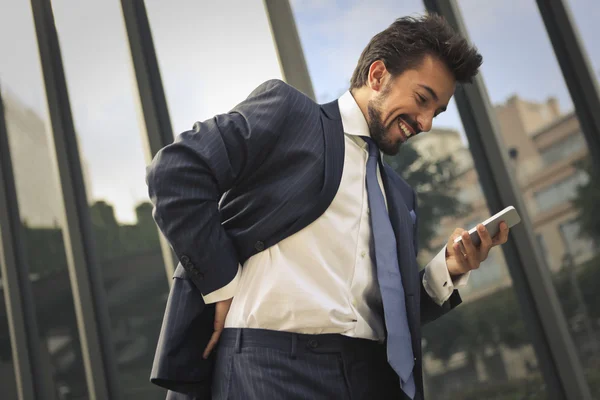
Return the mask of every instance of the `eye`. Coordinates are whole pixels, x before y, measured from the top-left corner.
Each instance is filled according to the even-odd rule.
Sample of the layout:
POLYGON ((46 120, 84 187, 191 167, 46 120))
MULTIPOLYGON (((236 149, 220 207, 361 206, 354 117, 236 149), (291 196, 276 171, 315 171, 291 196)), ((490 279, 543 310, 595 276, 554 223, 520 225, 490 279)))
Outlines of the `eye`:
POLYGON ((416 93, 416 98, 418 103, 422 105, 425 105, 427 102, 427 98, 418 93, 416 93))

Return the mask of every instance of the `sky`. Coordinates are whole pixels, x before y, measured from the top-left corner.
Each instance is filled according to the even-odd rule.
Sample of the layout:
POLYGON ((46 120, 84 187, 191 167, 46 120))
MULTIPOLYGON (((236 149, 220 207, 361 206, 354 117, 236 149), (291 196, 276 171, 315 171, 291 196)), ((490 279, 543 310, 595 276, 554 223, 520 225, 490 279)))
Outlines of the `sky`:
MULTIPOLYGON (((144 155, 142 137, 144 129, 119 0, 85 1, 53 0, 52 4, 59 37, 71 104, 82 155, 86 162, 89 192, 91 199, 103 199, 115 206, 117 217, 122 222, 135 222, 134 206, 148 198, 144 179, 146 160, 144 155)), ((195 0, 145 0, 173 127, 175 134, 191 128, 194 122, 227 111, 247 96, 254 88, 267 79, 282 78, 262 0, 221 0, 217 3, 195 0)), ((573 107, 534 0, 459 0, 470 38, 484 56, 482 75, 492 103, 501 103, 514 94, 533 101, 544 101, 550 96, 557 97, 564 112, 573 107)), ((421 0, 291 0, 302 44, 317 97, 320 102, 330 101, 345 91, 358 56, 371 37, 389 25, 396 17, 424 13, 421 0)), ((9 91, 48 120, 36 41, 29 2, 21 0, 0 0, 0 86, 3 92, 9 91)), ((591 16, 600 14, 600 0, 568 0, 594 71, 600 75, 600 48, 591 44, 600 35, 600 29, 591 16)), ((453 102, 446 113, 436 119, 434 126, 463 130, 453 102)))

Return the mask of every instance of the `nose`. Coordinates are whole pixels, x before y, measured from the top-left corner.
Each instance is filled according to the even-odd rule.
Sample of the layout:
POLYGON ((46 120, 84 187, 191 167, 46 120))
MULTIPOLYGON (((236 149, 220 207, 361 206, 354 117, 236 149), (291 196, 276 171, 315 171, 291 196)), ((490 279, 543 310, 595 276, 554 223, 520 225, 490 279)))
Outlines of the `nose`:
POLYGON ((417 121, 419 128, 422 132, 427 132, 431 130, 432 126, 433 116, 429 115, 422 114, 418 116, 417 121))

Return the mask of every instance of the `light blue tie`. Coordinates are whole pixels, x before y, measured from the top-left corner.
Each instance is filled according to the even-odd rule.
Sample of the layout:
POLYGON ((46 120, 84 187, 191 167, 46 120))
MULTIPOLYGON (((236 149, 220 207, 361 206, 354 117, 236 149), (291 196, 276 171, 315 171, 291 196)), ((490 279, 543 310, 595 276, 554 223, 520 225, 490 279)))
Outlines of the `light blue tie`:
POLYGON ((387 353, 388 361, 400 378, 403 391, 413 400, 416 389, 413 375, 414 359, 406 311, 404 291, 398 262, 397 247, 395 236, 386 208, 384 197, 377 178, 377 168, 380 163, 380 155, 378 147, 371 138, 363 137, 369 148, 369 155, 366 171, 366 185, 370 210, 370 215, 377 273, 383 304, 385 323, 387 331, 387 353))

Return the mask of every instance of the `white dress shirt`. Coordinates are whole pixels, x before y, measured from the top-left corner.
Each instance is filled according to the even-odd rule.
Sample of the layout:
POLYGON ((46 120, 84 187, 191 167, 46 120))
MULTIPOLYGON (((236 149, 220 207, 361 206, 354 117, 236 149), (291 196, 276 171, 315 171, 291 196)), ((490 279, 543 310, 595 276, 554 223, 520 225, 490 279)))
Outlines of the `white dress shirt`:
MULTIPOLYGON (((375 269, 370 250, 371 232, 367 192, 365 183, 368 154, 367 144, 359 136, 370 136, 366 120, 350 92, 346 92, 338 101, 345 135, 345 158, 340 186, 329 208, 316 220, 307 227, 248 259, 232 281, 223 288, 203 296, 206 304, 234 297, 225 324, 226 328, 257 328, 313 334, 334 333, 374 340, 383 340, 385 334, 380 293, 375 269)), ((453 282, 445 264, 445 246, 426 267, 423 282, 425 290, 438 305, 445 302, 456 287, 464 286, 468 279, 468 273, 453 282)), ((378 178, 380 186, 384 191, 379 169, 378 178)))

